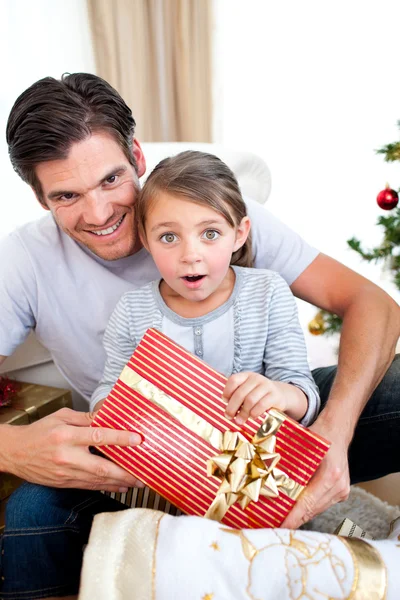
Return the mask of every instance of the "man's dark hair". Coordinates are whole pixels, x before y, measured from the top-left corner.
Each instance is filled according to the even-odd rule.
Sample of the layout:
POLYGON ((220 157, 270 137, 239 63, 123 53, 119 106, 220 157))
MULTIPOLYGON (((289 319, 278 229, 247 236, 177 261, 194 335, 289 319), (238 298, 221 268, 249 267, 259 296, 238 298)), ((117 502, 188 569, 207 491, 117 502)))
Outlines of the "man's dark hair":
POLYGON ((7 125, 6 134, 10 159, 14 169, 24 181, 33 187, 40 201, 44 203, 41 186, 35 171, 37 165, 42 162, 67 158, 71 145, 82 141, 95 132, 105 132, 110 134, 121 147, 128 160, 136 168, 132 147, 135 125, 131 110, 125 103, 117 91, 101 78, 92 74, 82 73, 64 74, 60 80, 50 77, 43 78, 32 85, 18 97, 10 113, 7 125))

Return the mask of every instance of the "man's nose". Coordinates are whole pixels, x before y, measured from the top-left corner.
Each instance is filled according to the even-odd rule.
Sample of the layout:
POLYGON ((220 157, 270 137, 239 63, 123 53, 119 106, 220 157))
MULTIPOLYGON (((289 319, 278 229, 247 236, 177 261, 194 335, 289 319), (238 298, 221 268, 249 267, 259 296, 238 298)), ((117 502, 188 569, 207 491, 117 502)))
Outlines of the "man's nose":
POLYGON ((113 216, 114 211, 112 202, 103 195, 97 191, 94 191, 86 195, 83 217, 86 224, 97 226, 95 227, 106 225, 108 220, 113 216))

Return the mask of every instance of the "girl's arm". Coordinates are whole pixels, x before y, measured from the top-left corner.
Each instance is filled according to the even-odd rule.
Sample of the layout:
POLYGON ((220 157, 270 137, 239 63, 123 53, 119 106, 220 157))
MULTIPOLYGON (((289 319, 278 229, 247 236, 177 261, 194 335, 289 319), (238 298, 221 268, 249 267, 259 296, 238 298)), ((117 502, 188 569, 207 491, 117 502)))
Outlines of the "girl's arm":
POLYGON ((318 388, 313 379, 308 362, 306 344, 299 320, 296 301, 288 285, 280 276, 276 275, 274 279, 275 285, 268 308, 268 331, 264 354, 264 376, 271 380, 295 386, 305 394, 308 404, 306 412, 301 419, 301 423, 306 426, 310 425, 317 417, 320 406, 320 401, 318 388))
POLYGON ((91 396, 90 407, 91 411, 98 410, 104 400, 108 395, 131 356, 137 345, 136 340, 132 338, 130 333, 129 318, 129 313, 126 306, 125 297, 124 295, 118 303, 111 316, 105 331, 103 339, 103 344, 106 355, 106 360, 102 377, 97 387, 91 396))
POLYGON ((296 302, 288 286, 278 274, 274 274, 270 283, 272 290, 265 299, 265 319, 268 325, 264 350, 263 373, 240 372, 230 376, 224 391, 224 396, 227 402, 226 417, 233 418, 240 426, 250 417, 257 418, 270 408, 275 407, 305 425, 311 424, 316 417, 320 406, 318 389, 313 379, 308 365, 306 347, 302 331, 298 319, 296 302))

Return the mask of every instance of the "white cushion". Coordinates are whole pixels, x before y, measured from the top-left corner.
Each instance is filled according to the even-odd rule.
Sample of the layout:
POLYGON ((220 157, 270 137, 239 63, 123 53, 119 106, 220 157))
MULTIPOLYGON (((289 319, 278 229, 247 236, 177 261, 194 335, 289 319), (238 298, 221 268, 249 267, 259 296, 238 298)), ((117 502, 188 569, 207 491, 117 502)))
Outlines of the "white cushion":
POLYGON ((269 168, 263 160, 255 154, 225 147, 221 145, 208 143, 176 142, 161 142, 159 143, 142 143, 141 145, 146 159, 147 167, 146 174, 142 179, 142 183, 151 171, 158 163, 162 159, 179 153, 186 150, 197 150, 217 155, 222 160, 229 166, 234 173, 240 186, 243 196, 251 198, 262 204, 265 203, 269 196, 271 188, 271 177, 269 168))

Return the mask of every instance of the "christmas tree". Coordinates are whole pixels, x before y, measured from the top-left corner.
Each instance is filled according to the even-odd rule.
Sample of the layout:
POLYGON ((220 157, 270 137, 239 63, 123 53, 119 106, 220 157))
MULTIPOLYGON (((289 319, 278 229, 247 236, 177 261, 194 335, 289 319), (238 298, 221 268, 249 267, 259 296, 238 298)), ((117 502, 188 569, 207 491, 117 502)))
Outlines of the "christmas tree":
MULTIPOLYGON (((363 249, 361 241, 354 237, 347 241, 348 246, 368 262, 382 262, 392 274, 395 286, 400 290, 400 207, 396 207, 399 199, 398 193, 387 184, 385 189, 380 192, 377 197, 377 202, 380 208, 392 212, 388 215, 378 216, 377 225, 383 228, 383 238, 381 243, 377 248, 363 249)), ((309 331, 314 335, 339 333, 341 329, 342 322, 339 316, 323 310, 319 310, 308 326, 309 331)), ((400 141, 387 145, 377 151, 378 154, 383 154, 386 162, 400 161, 400 141)), ((397 124, 400 129, 400 120, 397 124)))

